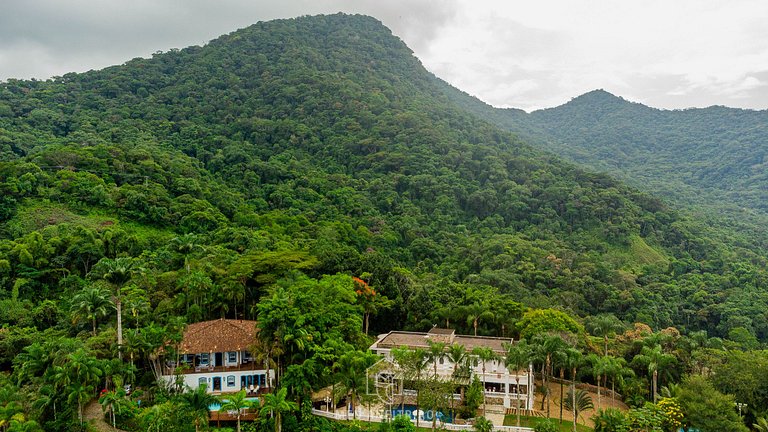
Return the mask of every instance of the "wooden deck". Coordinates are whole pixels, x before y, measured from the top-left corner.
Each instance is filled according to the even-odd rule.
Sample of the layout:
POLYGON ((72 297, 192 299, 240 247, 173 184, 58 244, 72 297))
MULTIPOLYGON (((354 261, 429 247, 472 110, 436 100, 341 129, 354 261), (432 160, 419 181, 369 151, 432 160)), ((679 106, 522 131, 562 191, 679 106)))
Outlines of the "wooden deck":
MULTIPOLYGON (((211 411, 209 417, 209 422, 232 421, 237 421, 236 415, 231 415, 226 411, 211 411)), ((251 421, 255 420, 258 416, 256 410, 249 410, 241 415, 241 421, 251 421)))

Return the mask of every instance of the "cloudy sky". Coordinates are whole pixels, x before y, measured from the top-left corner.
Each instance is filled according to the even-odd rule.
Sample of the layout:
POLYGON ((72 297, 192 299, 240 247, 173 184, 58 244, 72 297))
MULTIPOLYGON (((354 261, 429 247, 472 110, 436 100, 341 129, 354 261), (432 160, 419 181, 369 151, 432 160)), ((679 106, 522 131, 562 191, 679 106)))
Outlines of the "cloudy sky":
POLYGON ((349 12, 375 16, 410 46, 429 70, 459 88, 495 106, 535 109, 559 105, 587 91, 601 88, 633 101, 668 109, 720 105, 756 109, 768 109, 768 0, 531 0, 527 1, 453 0, 279 0, 4 0, 0 21, 0 80, 11 78, 45 78, 122 63, 134 57, 146 57, 157 51, 203 44, 213 38, 259 21, 322 13, 349 12))

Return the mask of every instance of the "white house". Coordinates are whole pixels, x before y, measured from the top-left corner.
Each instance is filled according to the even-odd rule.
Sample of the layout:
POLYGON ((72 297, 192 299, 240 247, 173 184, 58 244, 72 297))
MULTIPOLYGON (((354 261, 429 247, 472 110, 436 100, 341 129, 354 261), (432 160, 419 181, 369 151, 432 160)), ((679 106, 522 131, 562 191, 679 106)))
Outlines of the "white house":
MULTIPOLYGON (((521 408, 528 410, 533 409, 534 395, 533 373, 530 364, 527 370, 523 370, 510 372, 505 366, 503 358, 506 354, 505 345, 514 343, 513 339, 507 338, 460 335, 456 335, 454 330, 435 327, 426 333, 395 331, 380 335, 375 343, 370 347, 371 351, 380 355, 390 364, 394 364, 391 349, 401 347, 429 350, 430 343, 441 342, 449 346, 455 344, 463 346, 469 354, 477 347, 486 347, 491 349, 500 359, 486 362, 483 369, 483 362, 476 357, 472 357, 470 363, 472 372, 485 386, 485 393, 487 398, 501 400, 505 408, 517 408, 519 399, 521 408)), ((454 365, 446 355, 438 361, 437 370, 438 375, 447 378, 453 374, 454 365)), ((377 372, 380 377, 385 379, 394 375, 397 379, 396 370, 385 370, 377 372)), ((402 389, 402 393, 408 393, 409 389, 402 389)), ((434 364, 427 369, 432 370, 434 364)))
MULTIPOLYGON (((182 340, 177 349, 178 355, 165 355, 160 377, 169 383, 174 383, 179 377, 185 385, 193 389, 205 383, 209 392, 214 393, 236 392, 245 389, 252 395, 267 386, 267 380, 272 381, 263 365, 256 363, 248 350, 249 346, 255 343, 257 331, 256 321, 246 320, 221 319, 189 324, 184 332, 182 340)), ((270 370, 270 376, 275 374, 270 370)))

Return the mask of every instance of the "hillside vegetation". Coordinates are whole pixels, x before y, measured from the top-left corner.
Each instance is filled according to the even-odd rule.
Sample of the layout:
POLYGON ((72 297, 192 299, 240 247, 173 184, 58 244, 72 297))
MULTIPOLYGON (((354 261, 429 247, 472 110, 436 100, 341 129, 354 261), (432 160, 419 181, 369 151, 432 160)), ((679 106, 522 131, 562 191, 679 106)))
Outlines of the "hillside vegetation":
MULTIPOLYGON (((41 81, 10 80, 0 85, 0 318, 0 362, 32 394, 39 394, 72 354, 81 350, 100 360, 115 356, 114 312, 85 305, 85 296, 124 297, 127 348, 139 366, 137 380, 150 381, 147 365, 155 350, 184 323, 220 317, 258 318, 264 330, 285 344, 278 364, 311 366, 315 379, 299 391, 331 384, 330 367, 343 353, 369 344, 362 325, 370 317, 370 334, 393 329, 425 329, 444 322, 465 333, 518 336, 517 324, 526 309, 556 307, 578 318, 609 312, 626 322, 643 322, 658 330, 670 326, 729 339, 732 347, 753 347, 768 339, 766 278, 763 254, 720 239, 706 227, 667 207, 662 201, 605 175, 586 171, 543 152, 456 104, 399 39, 372 17, 333 15, 258 23, 200 46, 170 51, 102 70, 41 81), (376 289, 377 300, 355 292, 354 275, 376 289), (121 265, 131 283, 113 282, 114 265, 121 265), (26 366, 30 356, 47 355, 33 366, 26 366)), ((47 404, 38 417, 65 431, 67 423, 47 404)), ((73 416, 81 399, 68 393, 57 401, 73 416)))

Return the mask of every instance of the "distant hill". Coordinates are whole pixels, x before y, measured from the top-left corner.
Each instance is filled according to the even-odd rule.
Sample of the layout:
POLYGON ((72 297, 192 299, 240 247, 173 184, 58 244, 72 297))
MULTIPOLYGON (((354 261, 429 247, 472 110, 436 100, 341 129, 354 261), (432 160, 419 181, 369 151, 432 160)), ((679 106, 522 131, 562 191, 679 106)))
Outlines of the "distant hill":
MULTIPOLYGON (((197 309, 169 301, 188 285, 178 281, 178 253, 167 250, 169 237, 195 235, 208 255, 197 266, 214 291, 225 290, 251 311, 276 273, 300 270, 309 274, 369 274, 370 283, 396 302, 390 315, 373 325, 383 328, 425 328, 455 310, 449 306, 484 302, 498 294, 533 307, 560 306, 580 316, 612 311, 624 320, 708 331, 725 336, 736 326, 768 339, 768 325, 759 320, 768 304, 760 252, 717 238, 707 228, 669 208, 662 201, 605 175, 577 167, 537 148, 539 141, 552 151, 571 133, 601 130, 610 144, 622 136, 657 136, 617 124, 628 119, 668 115, 597 92, 562 108, 575 112, 550 111, 529 115, 521 111, 488 109, 447 87, 421 66, 408 47, 374 18, 339 14, 259 23, 214 40, 205 46, 173 50, 110 68, 43 81, 8 80, 0 90, 0 188, 3 192, 0 250, 8 256, 8 269, 0 280, 8 293, 24 278, 25 288, 16 294, 33 302, 61 294, 70 279, 83 278, 91 263, 105 256, 142 256, 162 289, 153 290, 153 307, 198 318, 221 316, 227 312, 224 294, 196 301, 197 309), (116 226, 140 241, 117 243, 106 232, 116 226), (475 116, 463 109, 470 103, 489 115, 475 116), (31 258, 20 250, 40 251, 41 260, 31 258), (520 131, 521 139, 490 122, 520 131), (82 238, 93 239, 86 247, 77 243, 82 238)), ((629 170, 638 170, 643 149, 667 146, 661 137, 626 151, 629 170)), ((481 333, 495 334, 509 323, 483 322, 481 333)), ((509 311, 499 310, 498 320, 511 319, 509 311)), ((452 317, 463 327, 467 317, 452 317)), ((707 176, 707 166, 695 175, 707 176)))
POLYGON ((715 106, 701 109, 661 110, 630 102, 602 90, 596 90, 577 97, 562 106, 528 113, 518 110, 493 108, 455 90, 446 90, 455 100, 470 110, 548 150, 592 169, 612 174, 636 186, 688 204, 717 204, 730 203, 768 213, 768 175, 766 169, 768 146, 768 111, 745 110, 715 106))

